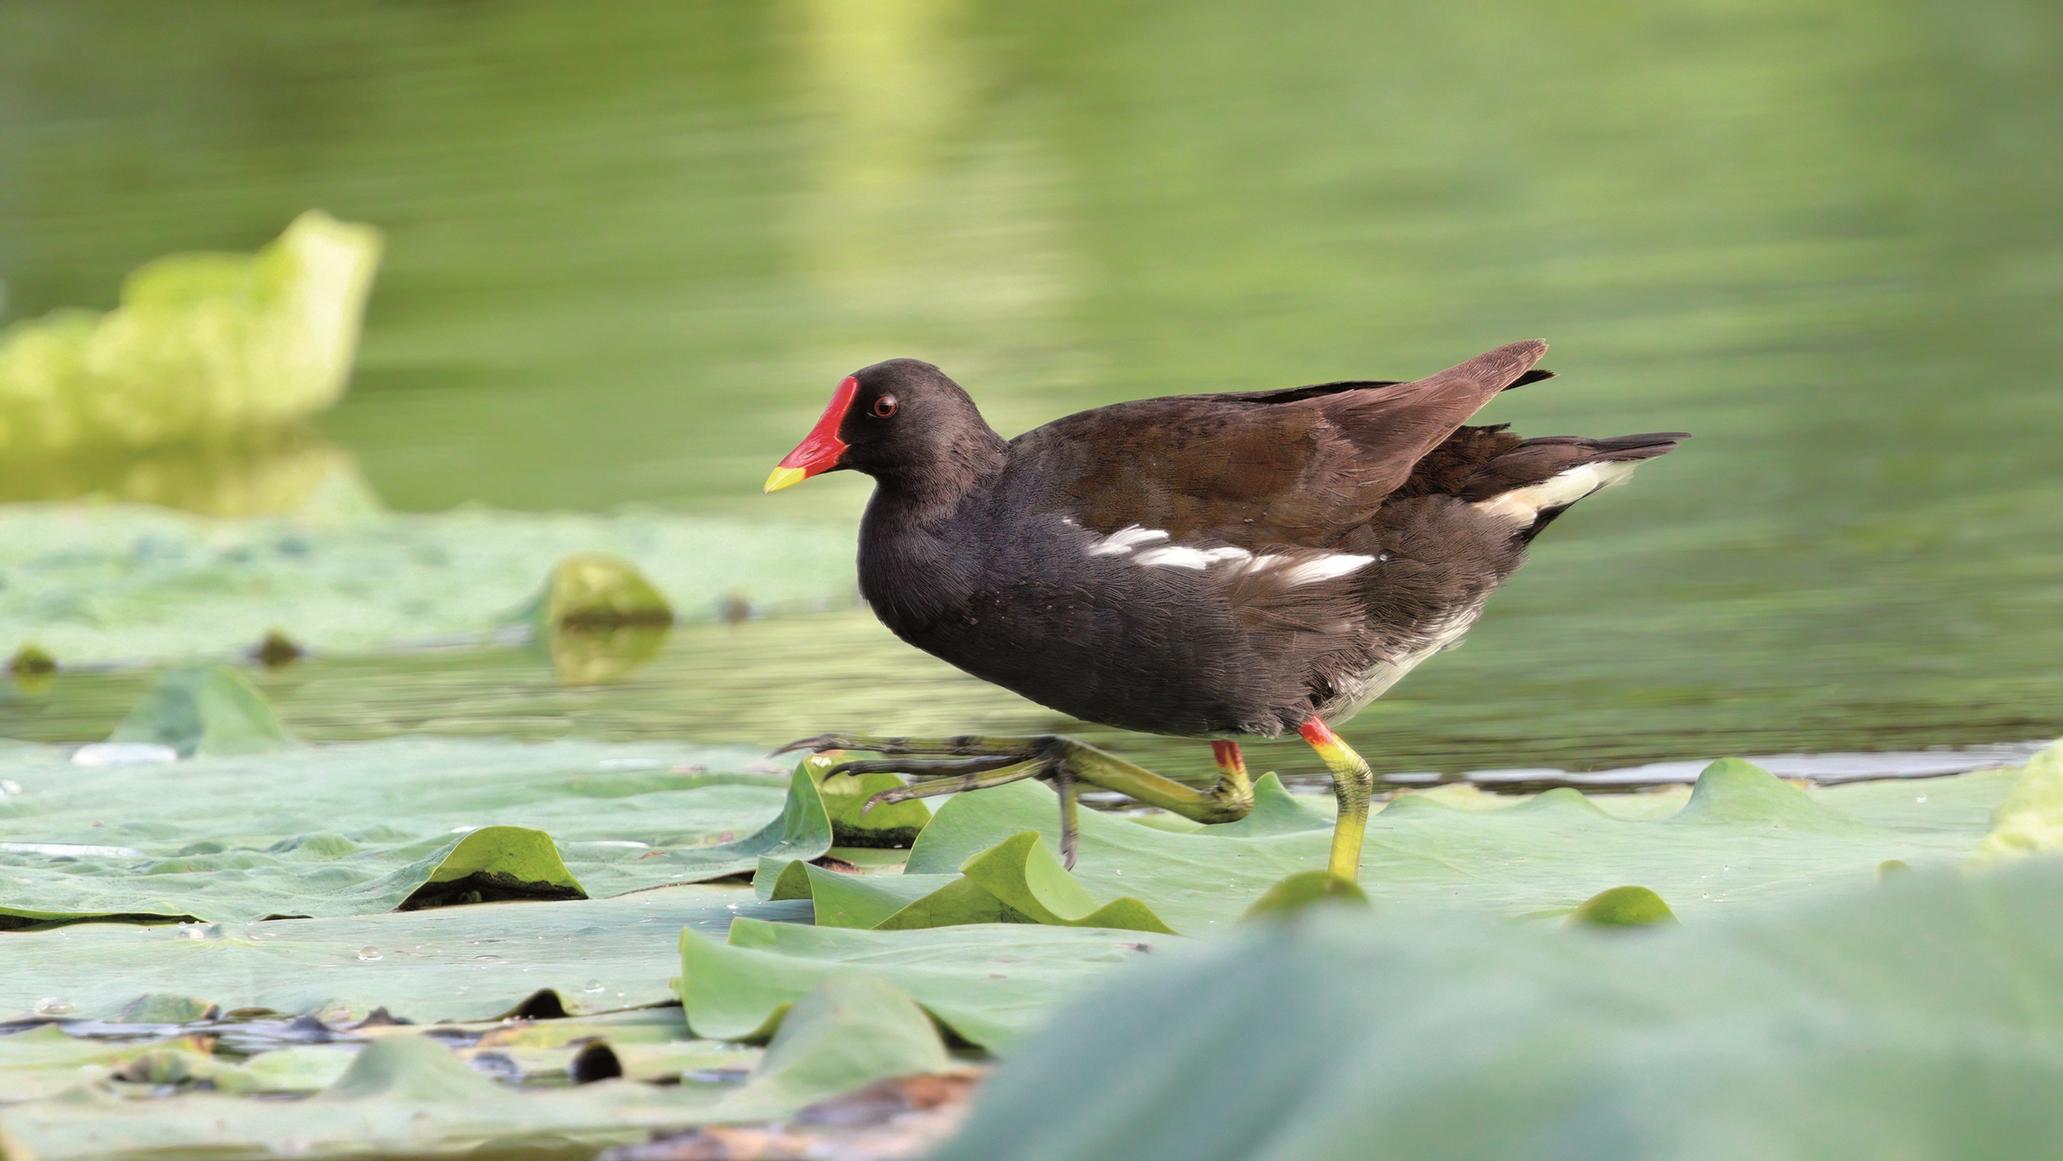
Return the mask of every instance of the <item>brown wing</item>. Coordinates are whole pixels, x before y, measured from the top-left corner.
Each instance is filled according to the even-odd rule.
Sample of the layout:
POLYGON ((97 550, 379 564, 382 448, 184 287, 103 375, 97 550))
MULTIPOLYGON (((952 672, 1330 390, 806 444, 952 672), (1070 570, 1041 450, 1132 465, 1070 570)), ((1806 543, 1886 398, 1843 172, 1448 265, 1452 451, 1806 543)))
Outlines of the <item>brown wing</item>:
POLYGON ((1214 541, 1249 549, 1283 546, 1326 547, 1370 521, 1385 497, 1407 482, 1415 465, 1493 396, 1522 377, 1545 352, 1544 342, 1510 343, 1422 380, 1357 388, 1345 384, 1247 395, 1173 397, 1126 403, 1069 416, 1018 438, 1013 445, 1012 461, 1032 468, 1047 503, 1060 507, 1084 527, 1105 534, 1133 525, 1165 531, 1175 541, 1214 541))

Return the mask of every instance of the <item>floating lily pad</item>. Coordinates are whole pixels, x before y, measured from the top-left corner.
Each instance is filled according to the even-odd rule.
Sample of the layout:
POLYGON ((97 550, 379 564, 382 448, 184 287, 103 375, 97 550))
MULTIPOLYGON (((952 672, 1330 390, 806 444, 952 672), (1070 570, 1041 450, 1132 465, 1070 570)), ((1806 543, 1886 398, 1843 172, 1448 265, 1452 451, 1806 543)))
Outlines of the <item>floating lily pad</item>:
MULTIPOLYGON (((1919 866, 1952 864, 1978 848, 1986 816, 2019 774, 1987 772, 1929 781, 1921 802, 1908 784, 1876 783, 1807 791, 1783 782, 1748 762, 1715 762, 1673 814, 1613 813, 1571 790, 1457 807, 1432 794, 1403 795, 1371 818, 1358 887, 1381 912, 1478 910, 1502 915, 1567 914, 1607 889, 1639 882, 1684 913, 1808 894, 1844 883, 1868 883, 1888 857, 1919 866)), ((1040 784, 1023 783, 957 796, 942 806, 911 852, 902 885, 874 875, 855 882, 800 871, 772 877, 790 892, 829 887, 829 921, 885 927, 961 922, 1078 922, 1197 934, 1232 922, 1286 879, 1326 865, 1330 821, 1266 777, 1256 782, 1257 823, 1172 831, 1085 811, 1081 821, 1081 856, 1072 874, 1059 869, 1054 795, 1040 784)))
POLYGON ((97 506, 88 520, 66 504, 0 504, 0 569, 11 581, 0 589, 0 655, 33 641, 70 667, 91 663, 217 659, 243 653, 258 635, 275 628, 309 651, 331 654, 386 649, 414 643, 506 639, 511 611, 530 607, 540 578, 568 554, 605 553, 633 562, 681 620, 716 620, 740 588, 757 604, 781 609, 851 602, 850 545, 810 527, 738 519, 645 513, 606 515, 524 513, 463 509, 438 514, 384 513, 364 500, 327 502, 327 495, 291 516, 216 519, 139 505, 97 506))
POLYGON ((1062 1015, 1011 1054, 977 1100, 971 1122, 933 1161, 1015 1156, 1200 1161, 1306 1158, 2016 1156, 2063 1133, 2063 1013, 2052 999, 2063 990, 2063 864, 2045 859, 1990 876, 1918 871, 1889 883, 1658 930, 1634 940, 1580 928, 1381 919, 1339 910, 1150 962, 1062 1015))
POLYGON ((232 1013, 321 1014, 334 1021, 361 1019, 378 1009, 417 1023, 495 1019, 522 1010, 533 993, 548 992, 550 1009, 581 1014, 673 1002, 669 979, 679 972, 677 941, 683 928, 722 936, 736 915, 806 922, 807 904, 758 902, 744 885, 702 884, 642 891, 612 899, 509 903, 327 918, 174 926, 90 924, 0 935, 7 970, 0 973, 0 1019, 45 1014, 90 1018, 114 1017, 139 996, 176 989, 232 1013))
POLYGON ((740 919, 724 944, 694 932, 684 932, 680 941, 680 994, 690 1026, 700 1036, 744 1040, 771 1034, 794 1003, 822 980, 846 976, 884 980, 906 993, 958 1036, 983 1047, 1000 1047, 1023 1035, 1060 996, 1153 948, 1166 937, 1104 929, 987 924, 912 931, 872 931, 801 926, 740 919))
MULTIPOLYGON (((317 747, 145 766, 77 766, 55 749, 24 747, 0 752, 0 774, 21 789, 4 806, 11 830, 39 841, 0 843, 0 927, 44 926, 90 919, 238 921, 277 915, 331 916, 496 899, 596 896, 751 872, 762 858, 813 859, 830 849, 831 825, 813 779, 801 770, 787 776, 734 772, 744 757, 736 751, 566 742, 535 744, 447 740, 405 740, 317 747)), ((221 717, 202 709, 202 739, 265 740, 264 730, 225 733, 221 717)), ((226 699, 206 673, 198 697, 181 684, 184 711, 226 699)), ((231 713, 228 721, 242 729, 250 719, 231 713)), ((190 712, 157 720, 191 722, 190 712)))
MULTIPOLYGON (((0 1141, 44 1161, 80 1158, 141 1158, 193 1151, 331 1156, 376 1151, 388 1154, 475 1150, 485 1156, 540 1138, 582 1143, 588 1153, 605 1144, 699 1124, 772 1119, 877 1079, 942 1069, 949 1060, 937 1031, 917 1005, 877 979, 829 979, 803 995, 751 1075, 740 1086, 653 1086, 626 1079, 601 1081, 572 1088, 523 1092, 498 1084, 434 1038, 417 1034, 382 1036, 358 1052, 324 1090, 294 1102, 252 1100, 219 1092, 192 1092, 157 1100, 123 1100, 105 1084, 74 1078, 67 1092, 8 1107, 0 1116, 0 1141)), ((198 1079, 237 1092, 283 1091, 340 1062, 334 1050, 265 1053, 240 1068, 200 1057, 175 1063, 193 1072, 161 1079, 198 1079)), ((172 1064, 163 1050, 143 1050, 172 1064)))

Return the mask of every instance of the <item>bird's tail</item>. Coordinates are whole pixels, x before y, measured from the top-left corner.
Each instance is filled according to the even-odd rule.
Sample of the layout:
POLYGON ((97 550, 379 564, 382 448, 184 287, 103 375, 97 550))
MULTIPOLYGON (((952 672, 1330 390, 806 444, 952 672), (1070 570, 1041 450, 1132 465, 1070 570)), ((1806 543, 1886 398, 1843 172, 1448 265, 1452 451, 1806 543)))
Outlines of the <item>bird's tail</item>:
POLYGON ((1471 476, 1459 493, 1482 511, 1510 522, 1520 540, 1529 540, 1572 504, 1592 494, 1625 481, 1641 463, 1673 450, 1689 433, 1669 432, 1640 434, 1600 439, 1566 436, 1531 438, 1486 463, 1471 476))

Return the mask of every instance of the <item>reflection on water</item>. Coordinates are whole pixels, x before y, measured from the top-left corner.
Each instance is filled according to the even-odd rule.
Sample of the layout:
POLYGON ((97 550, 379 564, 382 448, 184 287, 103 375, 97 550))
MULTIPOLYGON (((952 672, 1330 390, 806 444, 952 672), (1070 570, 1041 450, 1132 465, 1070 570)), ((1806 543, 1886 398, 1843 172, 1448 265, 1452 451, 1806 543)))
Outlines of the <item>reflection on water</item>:
MULTIPOLYGON (((842 476, 766 499, 757 486, 845 370, 895 353, 932 357, 968 383, 999 430, 1017 430, 1076 408, 1147 393, 1424 372, 1507 339, 1546 334, 1562 380, 1500 400, 1492 415, 1534 432, 1691 429, 1695 443, 1556 525, 1461 653, 1430 665, 1348 731, 1388 769, 1603 763, 1698 752, 1973 742, 2054 734, 2063 718, 2054 660, 2063 653, 2063 503, 2055 476, 2054 313, 2063 292, 2063 73, 2053 67, 2063 29, 2039 0, 1944 10, 1821 3, 1706 6, 1314 4, 1287 21, 1272 7, 1212 0, 1145 11, 1073 0, 1026 7, 918 0, 698 6, 487 3, 352 8, 188 3, 177 22, 135 22, 120 3, 0 7, 0 271, 15 315, 104 298, 136 262, 171 249, 253 247, 308 205, 381 225, 390 242, 352 395, 323 425, 390 505, 597 508, 642 503, 812 521, 848 538, 865 489, 842 476)), ((1041 729, 1050 719, 902 648, 856 616, 677 631, 659 658, 618 685, 565 690, 536 659, 508 653, 311 662, 268 679, 302 729, 326 737, 423 728, 683 734, 772 741, 826 727, 1041 729)), ((46 736, 77 736, 143 678, 82 676, 6 710, 46 736)))
POLYGON ((151 504, 226 518, 298 512, 327 484, 358 479, 350 454, 325 438, 294 431, 231 446, 169 447, 132 455, 113 453, 46 461, 11 460, 0 474, 0 503, 89 498, 93 500, 151 504))
MULTIPOLYGON (((611 684, 583 684, 603 665, 624 662, 587 640, 576 645, 599 653, 568 654, 566 645, 424 652, 389 657, 310 659, 277 671, 251 673, 293 731, 310 740, 368 739, 405 731, 542 738, 572 735, 773 745, 830 729, 913 735, 1064 732, 1077 734, 1175 776, 1202 778, 1212 769, 1202 742, 1119 733, 1075 722, 958 672, 896 641, 862 611, 747 622, 677 626, 651 662, 608 674, 611 684)), ((1742 691, 1724 674, 1699 686, 1613 696, 1614 683, 1533 681, 1495 668, 1529 663, 1521 640, 1474 658, 1497 671, 1486 676, 1457 654, 1423 668, 1410 683, 1360 715, 1343 733, 1386 775, 1502 770, 1505 786, 1563 780, 1555 771, 1601 770, 1654 761, 1776 751, 1918 750, 1943 745, 1977 747, 1974 757, 1903 760, 1883 755, 1831 769, 1834 775, 1940 772, 2015 759, 2022 749, 1982 749, 1982 743, 2043 733, 2028 719, 1998 712, 1985 696, 1962 702, 1929 686, 1885 686, 1881 701, 1828 702, 1803 713, 1789 693, 1742 691), (1498 698, 1472 697, 1470 686, 1498 677, 1498 698)), ((104 737, 149 685, 147 673, 64 673, 37 697, 0 684, 0 715, 11 720, 7 736, 71 743, 104 737)), ((1294 779, 1323 782, 1323 771, 1300 741, 1254 745, 1250 762, 1294 779)), ((1634 782, 1675 780, 1696 768, 1680 766, 1635 775, 1634 782)), ((1830 769, 1797 767, 1800 776, 1830 769)))

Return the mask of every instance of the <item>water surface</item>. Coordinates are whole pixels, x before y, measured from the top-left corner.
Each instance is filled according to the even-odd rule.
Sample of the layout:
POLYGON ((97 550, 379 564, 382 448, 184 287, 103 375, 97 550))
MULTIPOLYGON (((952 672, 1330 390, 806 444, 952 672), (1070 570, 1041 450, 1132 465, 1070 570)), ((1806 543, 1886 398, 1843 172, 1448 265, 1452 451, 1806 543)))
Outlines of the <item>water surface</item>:
MULTIPOLYGON (((757 486, 850 368, 898 353, 933 358, 967 384, 1007 433, 1081 407, 1152 393, 1420 374, 1515 337, 1548 336, 1561 380, 1499 400, 1490 415, 1536 433, 1691 429, 1695 442, 1557 524, 1460 653, 1436 661, 1347 731, 1385 770, 1598 765, 1717 752, 1880 748, 2044 737, 2063 723, 2063 527, 2054 323, 2063 292, 2063 31, 2046 4, 1408 5, 980 5, 967 0, 816 1, 702 6, 475 3, 363 6, 182 4, 178 20, 144 20, 123 3, 0 7, 0 267, 10 317, 108 301, 122 272, 167 249, 254 247, 309 205, 382 226, 390 242, 352 395, 320 428, 320 454, 348 456, 390 506, 606 509, 631 504, 809 522, 850 538, 864 481, 837 476, 767 499, 757 486)), ((909 652, 858 614, 681 630, 660 661, 615 689, 560 690, 533 657, 500 653, 327 660, 267 680, 296 726, 317 737, 413 728, 774 740, 828 726, 1023 729, 1054 719, 909 652)), ((143 675, 72 675, 41 700, 8 695, 9 733, 82 739, 104 729, 143 675)), ((0 470, 0 496, 49 486, 0 470)))

